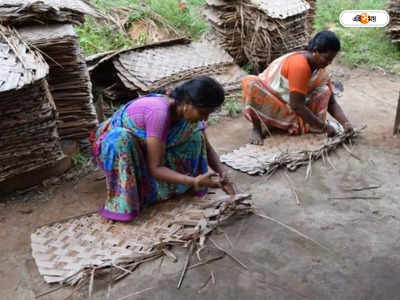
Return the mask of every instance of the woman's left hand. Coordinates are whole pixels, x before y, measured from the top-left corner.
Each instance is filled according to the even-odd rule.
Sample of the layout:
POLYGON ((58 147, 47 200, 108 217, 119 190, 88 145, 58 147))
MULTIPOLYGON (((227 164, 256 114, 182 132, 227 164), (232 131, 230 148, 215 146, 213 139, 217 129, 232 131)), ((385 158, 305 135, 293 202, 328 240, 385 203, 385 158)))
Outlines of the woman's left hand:
POLYGON ((231 195, 235 195, 236 193, 236 191, 233 184, 228 177, 226 172, 222 172, 218 174, 220 175, 219 181, 221 184, 223 190, 226 194, 231 195))
POLYGON ((351 123, 349 122, 347 122, 343 124, 344 132, 347 133, 353 133, 354 131, 354 129, 351 123))

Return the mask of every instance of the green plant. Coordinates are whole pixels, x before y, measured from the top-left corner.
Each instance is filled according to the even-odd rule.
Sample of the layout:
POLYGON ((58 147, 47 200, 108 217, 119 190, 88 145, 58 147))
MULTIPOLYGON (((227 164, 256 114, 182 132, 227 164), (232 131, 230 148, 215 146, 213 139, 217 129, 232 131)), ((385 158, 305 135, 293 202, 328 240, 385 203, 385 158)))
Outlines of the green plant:
POLYGON ((86 163, 87 159, 80 153, 73 155, 72 158, 72 162, 73 166, 77 166, 81 167, 86 163))
POLYGON ((124 33, 113 27, 109 25, 100 23, 93 18, 89 17, 83 25, 77 28, 77 33, 79 37, 81 45, 83 49, 85 54, 88 55, 131 46, 133 45, 133 41, 128 38, 124 33))
POLYGON ((246 73, 250 74, 254 74, 254 67, 251 63, 247 63, 247 64, 242 67, 242 68, 246 73))
POLYGON ((205 0, 187 0, 187 9, 181 10, 177 4, 178 0, 147 0, 147 2, 151 8, 165 19, 172 26, 178 30, 185 32, 188 36, 194 39, 198 38, 205 32, 209 29, 208 23, 204 19, 201 15, 201 11, 198 9, 201 5, 205 4, 205 0))
POLYGON ((125 25, 127 28, 131 26, 131 24, 137 20, 146 18, 148 15, 150 10, 149 7, 145 7, 137 6, 139 7, 135 7, 135 8, 131 13, 128 20, 125 25))
POLYGON ((107 12, 111 9, 117 7, 129 7, 133 4, 136 4, 140 1, 136 0, 88 0, 97 7, 105 12, 107 12))
POLYGON ((343 10, 354 9, 364 9, 375 10, 384 9, 387 2, 386 0, 318 0, 317 5, 316 16, 314 24, 316 32, 326 29, 332 30, 337 34, 341 41, 342 47, 341 55, 339 57, 340 61, 351 67, 363 65, 372 67, 376 66, 393 71, 396 66, 398 67, 400 60, 400 49, 391 43, 385 32, 385 28, 346 28, 342 26, 339 21, 339 15, 343 10))
POLYGON ((223 111, 224 109, 229 117, 234 117, 238 115, 242 110, 242 108, 240 104, 240 96, 236 95, 230 95, 232 96, 227 96, 225 101, 224 104, 223 111))
MULTIPOLYGON (((201 15, 200 7, 205 3, 205 0, 187 0, 187 9, 183 10, 179 8, 177 0, 89 0, 107 15, 117 8, 122 7, 130 9, 130 14, 125 26, 129 27, 134 21, 148 17, 150 11, 154 11, 167 21, 169 25, 178 31, 184 32, 187 36, 197 40, 202 34, 208 30, 208 24, 201 15)), ((142 45, 146 43, 147 37, 143 35, 135 41, 130 40, 126 33, 111 22, 107 23, 88 17, 83 25, 77 28, 77 32, 83 49, 86 55, 88 55, 111 50, 115 50, 136 45, 142 45)))
POLYGON ((147 42, 147 36, 145 32, 141 32, 137 40, 136 39, 136 44, 139 45, 145 45, 147 42))

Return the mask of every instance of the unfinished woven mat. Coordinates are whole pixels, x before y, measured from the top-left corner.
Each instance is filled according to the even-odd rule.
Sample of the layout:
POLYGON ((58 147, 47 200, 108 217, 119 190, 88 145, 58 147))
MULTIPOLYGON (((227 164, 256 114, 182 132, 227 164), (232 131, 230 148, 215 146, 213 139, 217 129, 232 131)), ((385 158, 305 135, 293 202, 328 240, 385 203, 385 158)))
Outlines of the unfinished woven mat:
POLYGON ((328 156, 330 151, 334 150, 341 145, 348 151, 350 151, 346 143, 351 143, 351 141, 361 133, 361 129, 351 133, 341 134, 333 138, 326 139, 324 135, 309 134, 300 136, 280 136, 268 137, 263 146, 247 145, 227 154, 221 155, 220 160, 224 163, 233 168, 252 175, 272 174, 282 166, 289 170, 293 171, 302 166, 308 166, 307 172, 307 176, 311 175, 311 162, 322 158, 324 162, 331 164, 328 156))
POLYGON ((94 270, 109 270, 120 271, 119 276, 125 276, 141 263, 164 255, 173 256, 168 249, 171 245, 187 246, 189 244, 195 244, 203 247, 207 235, 211 232, 223 221, 234 215, 249 214, 253 209, 253 204, 249 201, 250 195, 239 194, 234 196, 222 196, 209 195, 203 198, 199 198, 186 196, 176 200, 171 200, 157 204, 145 209, 142 215, 130 223, 117 222, 112 224, 106 221, 96 213, 78 217, 40 227, 31 234, 31 241, 32 253, 40 273, 48 283, 56 282, 73 285, 84 278, 94 270))
POLYGON ((17 25, 25 23, 31 23, 35 22, 40 24, 58 22, 66 22, 78 25, 84 23, 84 14, 100 17, 101 15, 97 9, 88 2, 84 0, 6 0, 2 0, 0 3, 0 22, 7 25, 17 25))

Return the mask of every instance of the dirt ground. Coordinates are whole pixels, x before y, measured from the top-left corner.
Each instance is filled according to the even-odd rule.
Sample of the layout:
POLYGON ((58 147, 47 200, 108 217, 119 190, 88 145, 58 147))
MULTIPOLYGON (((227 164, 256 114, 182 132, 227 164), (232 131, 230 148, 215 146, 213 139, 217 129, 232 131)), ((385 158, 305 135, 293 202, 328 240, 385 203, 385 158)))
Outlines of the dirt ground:
MULTIPOLYGON (((184 258, 175 263, 160 259, 142 266, 133 274, 111 288, 111 299, 224 299, 400 299, 400 168, 400 138, 391 136, 400 85, 400 77, 372 70, 357 69, 351 70, 335 64, 331 69, 335 77, 341 80, 345 88, 343 95, 339 100, 355 127, 367 125, 364 136, 358 140, 352 151, 361 159, 355 159, 341 148, 330 156, 335 168, 329 167, 320 162, 313 163, 312 177, 305 181, 305 168, 289 174, 302 205, 296 205, 294 194, 282 172, 277 173, 269 179, 264 176, 251 176, 229 169, 230 174, 241 191, 251 193, 256 206, 266 214, 292 226, 334 251, 324 250, 281 226, 254 215, 234 219, 222 228, 232 242, 231 246, 223 234, 215 234, 215 240, 228 249, 249 267, 247 271, 227 257, 210 265, 215 274, 215 285, 210 281, 205 288, 201 288, 210 275, 208 267, 197 268, 188 272, 180 290, 176 288, 184 258), (344 195, 378 195, 378 200, 330 200, 329 197, 344 195), (350 186, 363 187, 371 185, 380 185, 380 189, 346 193, 343 189, 350 186)), ((73 178, 61 185, 55 184, 25 193, 15 193, 1 198, 0 206, 0 261, 0 299, 31 299, 52 287, 44 283, 37 270, 30 252, 30 233, 37 226, 95 210, 104 202, 105 186, 98 171, 89 173, 82 179, 73 178)), ((241 117, 222 122, 207 129, 209 138, 219 153, 227 152, 245 144, 251 125, 241 117)), ((38 299, 66 299, 73 290, 68 287, 38 299)), ((99 283, 95 287, 94 299, 105 299, 106 288, 99 283)), ((87 290, 73 295, 70 299, 87 299, 87 290)))

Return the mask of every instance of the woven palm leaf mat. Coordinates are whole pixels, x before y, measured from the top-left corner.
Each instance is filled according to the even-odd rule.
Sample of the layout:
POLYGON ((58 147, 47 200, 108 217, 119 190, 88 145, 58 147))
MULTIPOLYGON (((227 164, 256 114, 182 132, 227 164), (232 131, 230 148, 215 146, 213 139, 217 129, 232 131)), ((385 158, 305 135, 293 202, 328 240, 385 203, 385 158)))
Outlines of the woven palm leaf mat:
POLYGON ((388 2, 387 6, 387 10, 389 14, 390 17, 390 21, 386 29, 386 31, 392 41, 392 43, 399 43, 400 45, 400 1, 396 0, 392 0, 388 2))
POLYGON ((87 58, 87 64, 91 75, 91 79, 95 87, 104 87, 104 96, 113 101, 123 101, 164 88, 172 88, 186 81, 202 75, 210 76, 222 84, 227 95, 240 90, 241 80, 246 74, 240 67, 235 64, 232 57, 220 47, 206 41, 200 42, 193 42, 184 38, 179 38, 124 50, 95 55, 87 58))
POLYGON ((7 25, 11 25, 30 24, 34 22, 39 24, 58 22, 67 22, 79 25, 84 23, 84 17, 86 14, 96 17, 101 17, 100 12, 92 5, 88 1, 82 0, 70 0, 66 1, 62 0, 2 0, 0 3, 0 22, 7 25))
POLYGON ((51 283, 57 282, 72 285, 87 279, 89 274, 95 271, 108 271, 112 269, 120 271, 119 276, 124 276, 128 274, 141 263, 165 255, 171 257, 175 256, 167 249, 172 245, 188 247, 194 245, 203 247, 207 236, 222 222, 234 215, 241 215, 251 213, 254 209, 248 194, 238 194, 234 196, 225 196, 208 195, 202 198, 185 196, 175 200, 171 200, 154 205, 144 210, 141 216, 129 223, 118 222, 114 223, 106 222, 96 213, 73 218, 40 227, 31 234, 31 241, 32 253, 40 273, 46 282, 51 283))
POLYGON ((61 139, 80 139, 87 138, 92 130, 97 124, 97 119, 95 110, 92 99, 92 88, 88 70, 82 55, 77 34, 71 24, 53 24, 51 25, 31 25, 18 28, 19 32, 25 41, 40 51, 50 67, 48 82, 59 114, 58 131, 61 139))
POLYGON ((304 48, 308 39, 306 19, 311 6, 304 0, 234 0, 230 1, 226 0, 207 0, 203 14, 210 23, 212 29, 208 34, 207 39, 214 40, 234 58, 236 62, 240 64, 251 63, 255 72, 261 72, 274 59, 284 54, 304 48))
POLYGON ((283 0, 285 1, 279 0, 250 0, 249 2, 259 9, 263 11, 271 17, 274 18, 285 19, 296 14, 300 14, 305 12, 310 8, 306 1, 292 0, 283 0))
POLYGON ((249 144, 234 151, 220 156, 220 161, 233 168, 252 175, 261 175, 265 173, 272 175, 279 168, 284 167, 290 171, 294 171, 301 166, 307 166, 307 177, 311 175, 311 165, 312 161, 321 159, 325 162, 332 165, 329 156, 329 152, 334 150, 341 145, 354 156, 347 144, 351 145, 353 139, 359 136, 362 130, 361 129, 351 133, 342 133, 335 137, 327 139, 325 135, 317 134, 310 134, 299 136, 277 136, 267 137, 263 146, 251 145, 249 144))
POLYGON ((46 77, 49 71, 49 67, 39 52, 29 48, 15 31, 0 25, 0 158, 0 183, 30 171, 52 166, 64 158, 59 139, 56 126, 57 119, 54 103, 48 87, 46 77))
POLYGON ((118 59, 114 60, 114 65, 118 72, 119 77, 126 87, 135 90, 139 88, 143 91, 146 92, 159 88, 171 83, 189 79, 201 75, 226 73, 226 68, 233 66, 233 60, 231 56, 223 50, 215 47, 211 44, 194 42, 189 44, 177 45, 162 47, 155 47, 143 50, 126 52, 121 54, 118 59))

